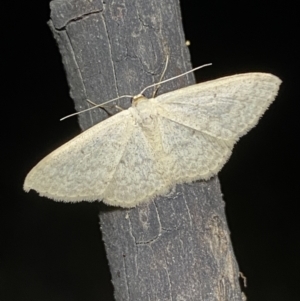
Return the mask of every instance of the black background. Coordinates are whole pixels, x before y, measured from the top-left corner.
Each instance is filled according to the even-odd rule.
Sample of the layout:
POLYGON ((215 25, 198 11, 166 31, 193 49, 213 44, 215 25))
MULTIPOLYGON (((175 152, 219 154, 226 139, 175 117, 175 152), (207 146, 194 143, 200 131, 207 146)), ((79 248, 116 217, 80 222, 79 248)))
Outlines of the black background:
MULTIPOLYGON (((299 25, 298 8, 292 5, 293 1, 209 1, 183 0, 181 4, 186 37, 191 43, 190 50, 194 67, 211 61, 214 65, 197 72, 198 81, 217 78, 222 76, 251 71, 270 72, 280 77, 283 82, 278 96, 257 127, 238 142, 231 158, 219 175, 226 205, 227 216, 235 252, 240 269, 248 277, 248 287, 244 290, 249 301, 287 301, 299 300, 300 245, 299 240, 299 169, 300 91, 299 76, 300 68, 299 25)), ((59 118, 74 111, 58 49, 46 22, 49 18, 49 0, 10 2, 16 7, 2 7, 5 24, 1 26, 1 49, 5 51, 1 58, 2 89, 1 108, 2 117, 0 231, 0 301, 26 300, 79 300, 113 300, 113 291, 98 223, 99 205, 83 203, 75 204, 62 204, 40 197, 34 192, 24 193, 22 189, 23 180, 29 170, 47 154, 80 132, 75 117, 60 123, 59 118)))

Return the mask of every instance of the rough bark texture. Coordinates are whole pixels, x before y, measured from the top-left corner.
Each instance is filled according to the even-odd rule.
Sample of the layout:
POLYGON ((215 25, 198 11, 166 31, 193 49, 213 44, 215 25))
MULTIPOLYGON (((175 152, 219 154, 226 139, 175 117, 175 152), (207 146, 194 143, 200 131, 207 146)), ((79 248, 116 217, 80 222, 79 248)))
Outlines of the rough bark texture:
MULTIPOLYGON (((209 181, 178 185, 168 196, 156 198, 152 203, 128 210, 117 208, 108 208, 100 212, 101 227, 110 267, 117 301, 124 300, 137 301, 152 300, 243 301, 238 279, 239 273, 233 253, 226 221, 219 183, 216 177, 209 181)), ((123 94, 137 95, 145 86, 158 81, 162 72, 168 54, 170 59, 165 79, 191 69, 190 59, 184 37, 178 0, 151 1, 147 0, 88 0, 53 0, 51 4, 51 18, 49 24, 57 41, 63 60, 76 110, 82 110, 88 107, 87 99, 100 103, 123 94)), ((96 109, 79 116, 80 127, 84 130, 108 117, 109 113, 117 113, 112 106, 106 110, 96 109)), ((192 74, 162 85, 158 94, 183 87, 195 83, 192 74)), ((125 109, 130 105, 130 101, 122 99, 116 103, 125 109)))

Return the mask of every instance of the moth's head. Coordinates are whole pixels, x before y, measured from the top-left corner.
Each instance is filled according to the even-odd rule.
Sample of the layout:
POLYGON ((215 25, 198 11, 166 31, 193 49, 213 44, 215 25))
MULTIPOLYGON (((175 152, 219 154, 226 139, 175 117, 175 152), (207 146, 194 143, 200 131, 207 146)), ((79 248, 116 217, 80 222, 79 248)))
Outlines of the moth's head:
POLYGON ((144 95, 140 94, 139 94, 135 96, 133 96, 132 101, 132 106, 135 107, 142 101, 146 101, 147 99, 144 95))

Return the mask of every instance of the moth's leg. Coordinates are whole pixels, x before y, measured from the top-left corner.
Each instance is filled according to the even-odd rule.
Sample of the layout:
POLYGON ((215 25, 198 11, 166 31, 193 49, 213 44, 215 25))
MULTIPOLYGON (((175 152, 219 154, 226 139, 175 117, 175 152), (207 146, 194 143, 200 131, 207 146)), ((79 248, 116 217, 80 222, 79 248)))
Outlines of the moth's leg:
MULTIPOLYGON (((108 111, 108 109, 112 109, 113 107, 120 111, 124 111, 125 109, 117 105, 106 106, 104 105, 105 106, 100 106, 100 108, 102 108, 108 115, 112 116, 113 114, 108 111)), ((86 100, 91 104, 95 106, 99 106, 97 104, 88 99, 86 100)))
POLYGON ((88 99, 86 99, 87 102, 95 106, 97 106, 97 104, 92 101, 88 99))
POLYGON ((105 108, 105 105, 101 106, 100 106, 92 101, 88 99, 86 99, 86 101, 94 106, 97 106, 104 110, 109 116, 110 116, 114 115, 110 112, 109 111, 109 110, 105 108))
POLYGON ((117 105, 115 105, 115 108, 121 111, 123 111, 125 110, 121 107, 117 105))

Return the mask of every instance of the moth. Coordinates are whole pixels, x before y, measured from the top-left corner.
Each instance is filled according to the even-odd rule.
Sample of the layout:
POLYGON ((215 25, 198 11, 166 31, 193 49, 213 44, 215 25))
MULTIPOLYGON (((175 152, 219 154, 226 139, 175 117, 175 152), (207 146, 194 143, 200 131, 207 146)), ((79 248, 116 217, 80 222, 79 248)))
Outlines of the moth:
POLYGON ((34 189, 40 194, 56 201, 73 202, 102 200, 106 204, 128 208, 147 202, 157 196, 165 194, 176 184, 208 179, 219 172, 230 156, 234 145, 238 139, 254 127, 277 95, 281 81, 277 76, 265 73, 246 73, 221 78, 187 87, 163 94, 155 98, 148 99, 141 95, 136 96, 131 107, 92 127, 46 156, 30 171, 25 180, 24 187, 25 192, 34 189))

